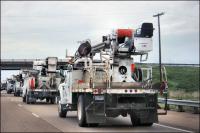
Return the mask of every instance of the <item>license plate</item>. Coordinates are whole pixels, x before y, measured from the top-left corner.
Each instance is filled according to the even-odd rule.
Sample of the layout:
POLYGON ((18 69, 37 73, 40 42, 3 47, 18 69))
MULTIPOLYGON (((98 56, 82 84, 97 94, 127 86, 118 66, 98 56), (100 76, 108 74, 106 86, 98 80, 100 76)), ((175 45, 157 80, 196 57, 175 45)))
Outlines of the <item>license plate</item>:
POLYGON ((104 100, 104 96, 95 96, 95 100, 100 101, 100 100, 104 100))

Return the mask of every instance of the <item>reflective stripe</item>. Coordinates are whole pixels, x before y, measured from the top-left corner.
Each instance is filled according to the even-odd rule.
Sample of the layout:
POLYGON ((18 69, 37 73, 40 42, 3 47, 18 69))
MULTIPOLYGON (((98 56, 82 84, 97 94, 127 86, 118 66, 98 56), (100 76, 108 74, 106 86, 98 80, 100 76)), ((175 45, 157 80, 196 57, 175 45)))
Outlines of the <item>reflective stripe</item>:
MULTIPOLYGON (((112 94, 139 94, 148 93, 153 93, 151 94, 156 93, 157 93, 157 91, 152 89, 106 89, 102 91, 101 94, 105 93, 112 94)), ((98 89, 94 89, 88 88, 86 89, 72 89, 72 92, 90 92, 95 94, 99 94, 97 91, 96 93, 93 91, 98 89)))
POLYGON ((107 89, 107 93, 110 94, 135 94, 150 93, 155 93, 158 91, 151 89, 146 90, 144 89, 107 89))

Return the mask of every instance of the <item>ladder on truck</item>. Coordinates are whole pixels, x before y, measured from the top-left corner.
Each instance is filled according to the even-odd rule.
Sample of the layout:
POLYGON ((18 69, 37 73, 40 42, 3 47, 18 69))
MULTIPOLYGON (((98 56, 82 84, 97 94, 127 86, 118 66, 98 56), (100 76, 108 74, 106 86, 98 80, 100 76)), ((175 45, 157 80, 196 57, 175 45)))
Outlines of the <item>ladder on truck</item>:
POLYGON ((88 110, 85 112, 89 112, 95 115, 92 116, 96 118, 97 120, 98 118, 98 123, 100 120, 100 124, 102 122, 103 124, 106 120, 106 109, 105 94, 104 94, 109 87, 110 89, 110 65, 108 60, 104 60, 106 61, 95 63, 91 63, 93 64, 89 67, 87 67, 88 72, 89 70, 91 81, 91 87, 93 91, 94 97, 93 96, 93 101, 87 106, 86 110, 88 110), (96 82, 95 83, 95 78, 97 75, 97 71, 99 71, 99 70, 104 72, 105 74, 104 81, 106 85, 102 88, 96 88, 98 86, 96 82), (95 95, 94 91, 96 90, 97 94, 95 95), (98 93, 99 89, 100 89, 101 93, 98 93))

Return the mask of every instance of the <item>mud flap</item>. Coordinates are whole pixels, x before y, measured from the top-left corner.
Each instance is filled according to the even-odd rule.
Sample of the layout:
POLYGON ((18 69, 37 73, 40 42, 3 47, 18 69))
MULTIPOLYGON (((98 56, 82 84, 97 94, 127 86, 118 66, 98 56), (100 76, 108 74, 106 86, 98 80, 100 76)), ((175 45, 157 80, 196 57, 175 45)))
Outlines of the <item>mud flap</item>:
POLYGON ((106 119, 105 112, 105 107, 104 102, 91 102, 86 108, 86 119, 87 123, 105 123, 106 119))
POLYGON ((153 123, 158 122, 157 112, 154 110, 142 110, 144 111, 140 110, 142 111, 138 112, 139 113, 138 116, 140 116, 140 124, 153 123))

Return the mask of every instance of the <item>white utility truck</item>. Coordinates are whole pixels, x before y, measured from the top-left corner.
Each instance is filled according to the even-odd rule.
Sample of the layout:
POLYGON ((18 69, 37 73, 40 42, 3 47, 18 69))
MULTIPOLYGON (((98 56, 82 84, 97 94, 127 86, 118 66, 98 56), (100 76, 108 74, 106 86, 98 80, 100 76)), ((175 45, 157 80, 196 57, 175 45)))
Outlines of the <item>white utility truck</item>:
MULTIPOLYGON (((134 63, 134 57, 138 55, 141 56, 141 61, 146 60, 148 56, 148 52, 152 51, 153 23, 143 23, 141 28, 137 29, 135 33, 133 29, 116 29, 113 33, 103 37, 102 43, 92 46, 89 40, 82 41, 73 59, 72 63, 68 64, 64 74, 66 79, 59 85, 60 99, 58 103, 58 113, 60 117, 66 117, 68 111, 77 111, 77 117, 79 126, 83 127, 86 126, 96 126, 101 123, 105 123, 107 117, 118 117, 120 114, 124 117, 130 115, 132 126, 141 125, 151 126, 153 123, 158 122, 157 101, 158 88, 152 88, 152 67, 150 66, 145 68, 139 65, 134 63), (99 54, 99 60, 94 58, 99 54)), ((166 83, 164 88, 167 88, 166 83)))
POLYGON ((22 92, 22 88, 23 82, 22 74, 18 74, 20 75, 13 75, 13 78, 15 82, 14 95, 15 96, 21 96, 22 92))
POLYGON ((15 86, 16 85, 14 80, 12 79, 14 78, 7 78, 6 83, 7 86, 6 87, 7 94, 11 94, 14 90, 15 86))
POLYGON ((44 100, 42 99, 46 99, 46 102, 49 102, 53 104, 55 103, 55 100, 59 93, 58 90, 58 86, 60 83, 61 79, 60 74, 56 71, 57 67, 57 61, 58 61, 57 57, 48 57, 47 56, 46 61, 41 60, 35 61, 33 63, 33 69, 31 70, 23 70, 23 74, 25 75, 24 79, 23 92, 22 94, 23 102, 26 102, 27 104, 31 103, 35 103, 37 99, 44 100))

